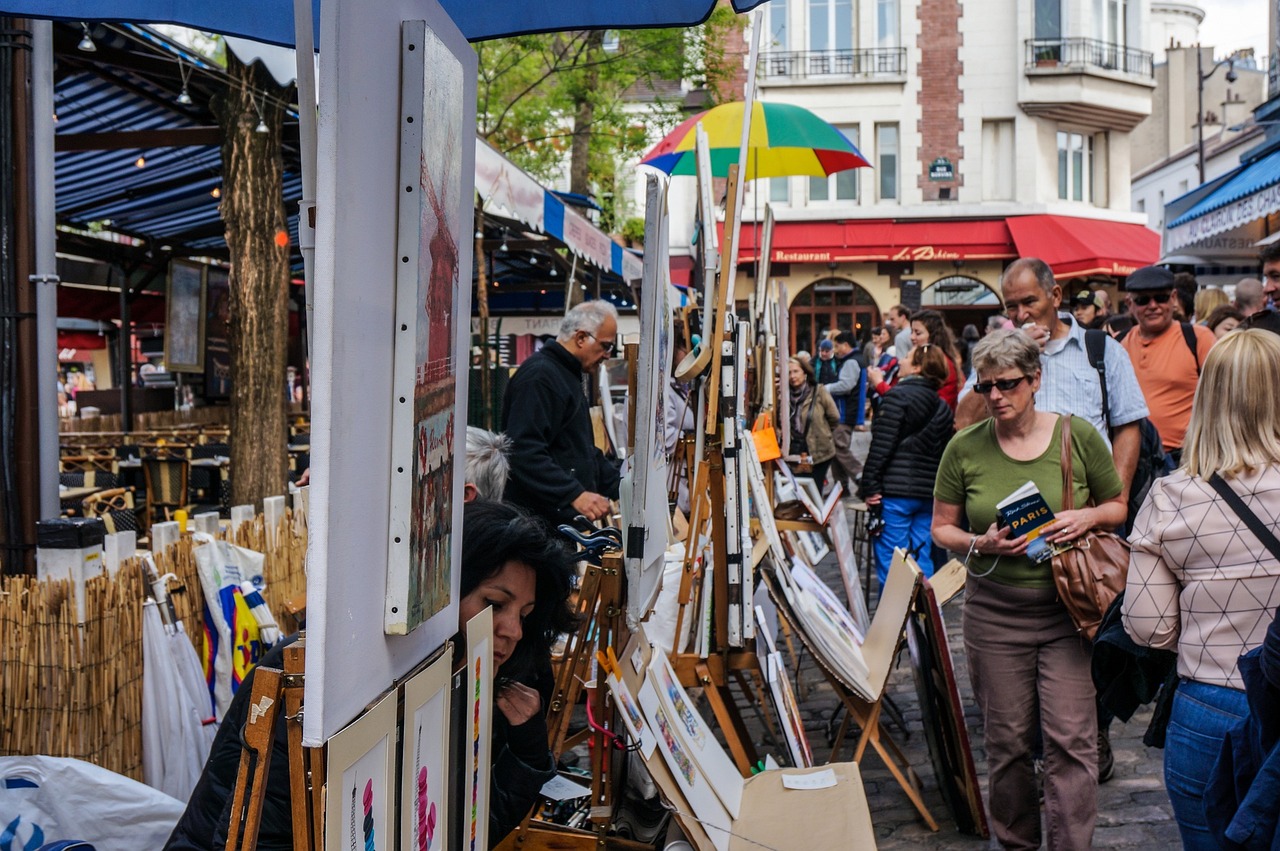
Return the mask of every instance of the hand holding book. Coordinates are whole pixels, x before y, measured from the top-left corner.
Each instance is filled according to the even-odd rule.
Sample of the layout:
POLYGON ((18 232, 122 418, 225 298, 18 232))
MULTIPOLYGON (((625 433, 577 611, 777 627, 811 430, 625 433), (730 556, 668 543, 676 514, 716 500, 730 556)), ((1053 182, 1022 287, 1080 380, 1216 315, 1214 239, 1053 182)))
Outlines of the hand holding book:
POLYGON ((1076 510, 1055 515, 1033 481, 1029 481, 996 505, 998 517, 1008 526, 1011 534, 1017 534, 1025 538, 1025 555, 1038 563, 1046 561, 1056 554, 1072 546, 1070 542, 1092 527, 1084 524, 1088 519, 1089 509, 1076 510))
POLYGON ((1027 548, 1027 538, 1026 534, 1014 536, 1009 526, 1001 526, 993 522, 985 533, 978 536, 974 542, 974 551, 982 556, 1011 557, 1025 555, 1027 548))

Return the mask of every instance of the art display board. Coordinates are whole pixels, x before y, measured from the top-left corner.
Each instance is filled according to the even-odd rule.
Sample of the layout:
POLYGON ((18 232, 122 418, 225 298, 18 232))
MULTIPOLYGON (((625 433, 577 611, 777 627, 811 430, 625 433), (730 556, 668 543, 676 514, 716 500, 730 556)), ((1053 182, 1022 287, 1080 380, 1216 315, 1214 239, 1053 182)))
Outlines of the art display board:
POLYGON ((835 552, 845 591, 849 611, 860 630, 865 634, 870 625, 870 616, 867 606, 867 602, 862 593, 859 567, 853 553, 853 543, 847 513, 842 506, 831 514, 826 525, 831 547, 835 552))
POLYGON ((450 768, 450 680, 453 651, 453 642, 447 642, 436 660, 406 681, 403 687, 403 733, 400 738, 400 848, 410 851, 429 851, 443 847, 450 828, 449 796, 450 768))
MULTIPOLYGON (((778 280, 776 305, 777 315, 777 380, 779 389, 788 387, 788 376, 790 352, 790 330, 788 313, 787 290, 785 282, 778 280)), ((779 408, 778 421, 779 441, 783 457, 790 455, 790 403, 789 392, 780 392, 778 394, 779 408)))
POLYGON ((755 315, 761 317, 768 313, 768 280, 770 272, 771 258, 771 246, 775 220, 772 204, 766 202, 763 228, 758 237, 757 243, 759 247, 757 258, 755 298, 755 315))
POLYGON ((395 790, 397 719, 397 697, 394 691, 384 696, 377 704, 329 739, 327 748, 325 811, 325 846, 328 851, 351 848, 372 849, 393 847, 393 814, 395 790))
POLYGON ((463 749, 466 761, 463 788, 464 807, 460 816, 464 820, 462 838, 464 851, 488 851, 489 804, 492 739, 493 685, 494 681, 492 608, 487 608, 467 622, 466 691, 464 698, 467 718, 467 733, 463 749))
MULTIPOLYGON (((304 744, 318 747, 447 640, 457 630, 458 571, 451 571, 447 604, 408 635, 387 635, 384 630, 390 542, 382 532, 390 528, 393 477, 412 477, 411 455, 392 445, 393 411, 401 405, 394 389, 397 276, 404 262, 397 250, 402 196, 415 196, 400 185, 402 21, 421 21, 461 64, 465 90, 458 97, 457 127, 474 128, 476 56, 435 0, 389 0, 375 4, 329 3, 322 7, 315 275, 312 434, 311 536, 308 557, 308 650, 306 662, 304 744)), ((447 201, 470 228, 475 144, 465 145, 458 166, 462 185, 447 201)), ((472 241, 469 229, 457 244, 458 318, 469 316, 472 241)), ((466 369, 456 381, 452 456, 464 458, 466 369)), ((452 348, 454 363, 464 363, 470 323, 457 320, 452 348)), ((463 482, 454 475, 449 494, 452 529, 460 528, 463 482)), ((460 562, 461 536, 451 535, 449 564, 460 562)))
POLYGON ((929 579, 922 577, 920 592, 916 594, 907 624, 906 637, 920 704, 924 731, 939 788, 960 832, 985 838, 990 835, 978 777, 940 604, 929 579))
POLYGON ((646 189, 646 246, 641 303, 641 341, 637 365, 636 397, 633 401, 636 413, 631 464, 622 486, 628 497, 625 502, 624 562, 627 580, 627 622, 633 629, 649 612, 661 586, 665 552, 669 543, 668 462, 665 441, 667 413, 665 409, 667 383, 670 379, 673 334, 668 295, 667 247, 669 226, 667 203, 668 181, 649 174, 646 189))
POLYGON ((858 765, 849 761, 806 769, 777 769, 763 771, 746 780, 742 809, 751 815, 734 822, 729 851, 759 851, 769 849, 854 849, 858 851, 874 851, 876 844, 874 827, 858 765))
POLYGON ((455 478, 460 478, 464 453, 454 451, 465 428, 465 395, 460 395, 459 366, 468 364, 470 275, 460 279, 461 252, 472 245, 473 210, 458 199, 473 197, 474 171, 462 174, 464 154, 475 156, 471 128, 462 124, 462 97, 467 96, 466 63, 422 20, 402 23, 400 53, 402 61, 396 282, 391 469, 391 512, 387 528, 387 589, 383 623, 387 634, 407 634, 445 610, 454 597, 451 579, 456 566, 451 547, 461 518, 455 515, 455 478))
POLYGON ((784 734, 792 764, 797 767, 809 767, 813 765, 813 757, 797 702, 787 674, 784 657, 777 649, 770 633, 763 608, 757 605, 755 612, 759 627, 758 634, 762 636, 765 644, 763 672, 768 685, 770 698, 784 734))
POLYGON ((743 435, 743 388, 745 384, 746 346, 749 328, 746 322, 735 323, 733 334, 722 343, 720 386, 721 400, 719 407, 722 420, 721 434, 724 482, 725 552, 725 569, 727 573, 727 642, 729 647, 741 647, 754 636, 754 622, 750 602, 753 592, 750 559, 751 547, 749 525, 747 472, 741 450, 743 435))
POLYGON ((773 506, 765 483, 763 467, 759 459, 753 436, 749 430, 745 430, 743 436, 743 449, 750 486, 751 500, 765 539, 768 545, 768 551, 775 564, 785 562, 786 555, 773 513, 773 506))

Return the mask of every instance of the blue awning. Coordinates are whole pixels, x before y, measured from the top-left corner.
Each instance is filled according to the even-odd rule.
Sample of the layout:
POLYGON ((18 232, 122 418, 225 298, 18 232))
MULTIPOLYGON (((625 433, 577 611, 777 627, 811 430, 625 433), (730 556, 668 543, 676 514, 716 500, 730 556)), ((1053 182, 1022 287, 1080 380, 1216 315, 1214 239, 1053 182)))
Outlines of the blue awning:
MULTIPOLYGON (((1259 159, 1241 166, 1232 174, 1225 176, 1216 188, 1168 224, 1170 230, 1242 201, 1249 200, 1280 184, 1280 149, 1259 159)), ((1263 216, 1272 210, 1268 209, 1259 213, 1263 216)))
MULTIPOLYGON (((441 5, 469 40, 474 41, 524 33, 587 29, 615 29, 692 26, 703 22, 715 7, 715 0, 633 0, 624 4, 611 0, 559 0, 555 2, 531 2, 527 0, 441 0, 441 5)), ((293 0, 0 0, 0 9, 4 14, 55 20, 172 23, 206 31, 240 36, 291 47, 294 43, 293 0)), ((732 0, 737 12, 749 11, 764 0, 732 0)), ((321 0, 313 0, 313 20, 318 31, 321 0)))

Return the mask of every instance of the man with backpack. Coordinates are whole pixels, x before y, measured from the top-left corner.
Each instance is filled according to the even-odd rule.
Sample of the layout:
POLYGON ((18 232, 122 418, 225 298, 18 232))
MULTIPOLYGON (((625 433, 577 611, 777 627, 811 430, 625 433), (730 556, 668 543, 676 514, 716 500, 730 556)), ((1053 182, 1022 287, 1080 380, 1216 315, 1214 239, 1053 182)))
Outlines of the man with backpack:
POLYGON ((865 421, 866 393, 866 370, 862 369, 857 358, 857 341, 851 332, 842 331, 833 339, 836 380, 824 383, 840 413, 840 424, 834 427, 832 433, 836 449, 835 462, 832 466, 832 480, 841 480, 846 493, 853 494, 856 490, 856 480, 861 474, 870 441, 865 421))
POLYGON ((1148 266, 1137 270, 1128 277, 1125 288, 1130 298, 1137 325, 1124 337, 1123 346, 1129 355, 1150 412, 1150 418, 1162 438, 1164 448, 1171 458, 1174 467, 1178 466, 1202 362, 1216 339, 1207 327, 1174 321, 1174 275, 1166 267, 1148 266))

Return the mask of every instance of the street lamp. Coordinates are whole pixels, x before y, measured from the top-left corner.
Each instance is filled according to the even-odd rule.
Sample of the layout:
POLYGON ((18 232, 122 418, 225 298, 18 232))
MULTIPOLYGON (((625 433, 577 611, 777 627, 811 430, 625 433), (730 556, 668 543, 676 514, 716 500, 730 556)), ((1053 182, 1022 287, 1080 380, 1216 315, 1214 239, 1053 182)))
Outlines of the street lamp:
POLYGON ((1198 173, 1200 185, 1205 182, 1204 144, 1203 127, 1204 119, 1203 98, 1205 82, 1224 64, 1228 67, 1225 78, 1228 83, 1234 83, 1239 78, 1234 69, 1235 53, 1215 63, 1207 73, 1203 72, 1202 63, 1202 53, 1198 42, 1196 46, 1197 64, 1197 85, 1198 95, 1197 118, 1197 129, 1198 173))

